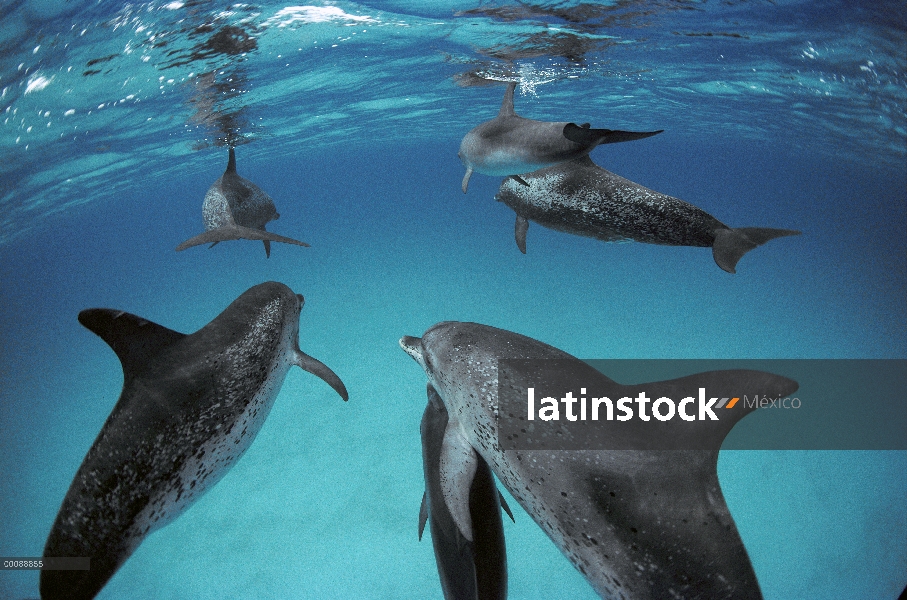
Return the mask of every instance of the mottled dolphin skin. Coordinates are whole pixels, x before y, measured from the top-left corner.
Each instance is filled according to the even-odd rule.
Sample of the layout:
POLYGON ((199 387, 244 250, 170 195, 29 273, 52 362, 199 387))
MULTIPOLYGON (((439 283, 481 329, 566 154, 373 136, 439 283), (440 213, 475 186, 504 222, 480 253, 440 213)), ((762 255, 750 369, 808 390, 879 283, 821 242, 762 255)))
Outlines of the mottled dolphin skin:
POLYGON ((515 237, 520 252, 526 253, 526 235, 530 220, 551 229, 607 241, 633 240, 646 243, 679 246, 712 247, 715 263, 726 272, 735 273, 736 264, 745 253, 774 238, 801 234, 797 230, 762 228, 730 228, 706 212, 682 200, 656 192, 601 168, 587 156, 523 175, 528 187, 508 178, 504 180, 495 198, 516 212, 515 237))
POLYGON ((282 242, 307 247, 309 244, 265 231, 265 224, 279 218, 273 200, 255 184, 237 174, 234 148, 230 146, 228 165, 224 173, 207 191, 203 205, 203 215, 206 232, 187 240, 176 247, 176 251, 211 242, 211 247, 222 241, 242 239, 262 240, 266 251, 266 256, 270 257, 270 245, 271 241, 282 242))
MULTIPOLYGON (((757 579, 722 494, 716 472, 719 447, 734 423, 756 408, 744 407, 719 421, 676 422, 660 423, 662 437, 670 438, 677 422, 681 437, 695 430, 696 442, 712 448, 695 450, 502 450, 498 440, 498 360, 503 359, 561 359, 556 373, 541 369, 532 375, 539 381, 589 381, 595 376, 600 388, 620 396, 621 386, 563 351, 519 334, 475 323, 443 322, 428 329, 421 339, 404 335, 399 345, 420 365, 451 415, 456 415, 458 432, 489 465, 494 474, 603 598, 646 600, 676 598, 756 600, 762 598, 757 579)), ((798 388, 793 380, 757 371, 715 371, 647 385, 653 398, 665 390, 703 386, 719 394, 744 387, 774 397, 791 393, 798 388)), ((616 431, 604 422, 599 422, 606 437, 616 431)), ((633 427, 622 435, 634 435, 633 427)))
POLYGON ((633 132, 603 129, 590 129, 588 124, 578 125, 567 122, 543 122, 524 118, 514 113, 513 96, 516 83, 509 83, 498 116, 494 119, 481 124, 469 131, 463 138, 458 155, 466 168, 466 173, 462 182, 462 191, 467 192, 469 180, 473 172, 496 176, 512 176, 521 181, 519 175, 585 155, 600 144, 637 140, 655 135, 663 131, 643 132, 633 132))
POLYGON ((426 487, 420 511, 419 534, 420 541, 427 519, 430 523, 430 531, 443 593, 446 600, 503 600, 507 594, 506 550, 501 514, 502 505, 510 515, 510 510, 499 493, 488 465, 459 433, 456 419, 451 420, 441 398, 429 383, 427 387, 428 401, 421 423, 424 474, 426 487))
POLYGON ((79 313, 79 321, 109 344, 121 360, 124 378, 121 395, 75 476, 54 523, 44 549, 44 557, 90 557, 90 571, 41 571, 40 590, 42 600, 85 600, 93 598, 147 536, 175 519, 225 475, 251 444, 263 424, 290 368, 296 365, 324 380, 345 400, 349 397, 343 383, 327 366, 298 350, 299 315, 304 299, 279 282, 267 282, 247 290, 210 323, 193 334, 184 335, 125 312, 107 309, 88 309, 79 313))

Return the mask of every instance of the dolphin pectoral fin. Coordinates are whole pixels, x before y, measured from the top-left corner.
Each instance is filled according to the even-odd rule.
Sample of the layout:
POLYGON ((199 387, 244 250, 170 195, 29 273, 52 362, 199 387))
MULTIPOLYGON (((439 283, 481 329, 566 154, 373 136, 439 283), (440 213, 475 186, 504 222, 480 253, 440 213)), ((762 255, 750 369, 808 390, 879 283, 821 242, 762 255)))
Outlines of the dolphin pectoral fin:
POLYGON ((500 505, 509 517, 510 517, 511 521, 515 523, 515 519, 511 510, 503 496, 499 491, 498 493, 500 505))
POLYGON ((182 339, 187 336, 127 312, 111 309, 95 308, 81 311, 78 316, 79 322, 106 342, 117 355, 123 367, 124 376, 128 377, 147 362, 149 358, 164 348, 182 339))
POLYGON ((264 242, 267 255, 269 256, 270 252, 270 242, 281 242, 306 247, 311 247, 307 243, 259 229, 251 228, 240 226, 235 226, 237 237, 236 239, 260 240, 264 242))
POLYGON ((210 244, 209 249, 211 249, 219 243, 219 241, 216 241, 210 244))
POLYGON ((529 187, 530 187, 530 184, 523 179, 523 178, 518 175, 513 175, 509 176, 512 178, 516 181, 524 186, 529 187))
POLYGON ((764 228, 743 228, 729 229, 719 229, 715 231, 715 239, 712 246, 714 260, 719 267, 729 273, 735 273, 736 265, 740 258, 749 251, 775 238, 787 236, 800 235, 800 231, 795 230, 764 228))
POLYGON ((517 214, 515 224, 515 241, 520 251, 524 254, 526 254, 526 237, 529 226, 529 220, 518 214, 517 214))
POLYGON ((440 465, 440 478, 444 502, 459 532, 466 541, 473 542, 474 535, 470 510, 470 492, 479 462, 476 452, 460 432, 457 419, 450 419, 445 430, 442 443, 440 465))
POLYGON ((466 172, 462 181, 461 187, 464 194, 467 193, 469 181, 473 171, 472 167, 467 167, 466 172))
POLYGON ((348 394, 344 384, 336 374, 328 367, 316 359, 296 349, 294 364, 321 379, 336 391, 344 401, 348 401, 348 394))
POLYGON ((225 228, 220 228, 216 229, 210 230, 193 237, 179 244, 174 250, 181 251, 191 247, 209 243, 211 248, 221 241, 233 240, 238 238, 230 235, 225 228))
POLYGON ((271 241, 287 243, 309 248, 309 244, 290 238, 271 233, 267 231, 235 225, 229 225, 207 231, 184 242, 176 247, 176 251, 181 251, 187 248, 207 243, 214 245, 220 242, 240 239, 261 240, 265 242, 266 251, 269 256, 269 245, 271 241))
POLYGON ((420 542, 421 541, 424 530, 428 517, 427 497, 427 493, 424 491, 420 507, 419 518, 418 538, 420 542))
POLYGON ((664 131, 662 130, 647 132, 635 132, 605 129, 592 129, 587 126, 580 126, 573 123, 567 123, 563 130, 563 135, 570 141, 586 146, 593 147, 602 144, 614 143, 630 141, 642 139, 656 135, 664 131))

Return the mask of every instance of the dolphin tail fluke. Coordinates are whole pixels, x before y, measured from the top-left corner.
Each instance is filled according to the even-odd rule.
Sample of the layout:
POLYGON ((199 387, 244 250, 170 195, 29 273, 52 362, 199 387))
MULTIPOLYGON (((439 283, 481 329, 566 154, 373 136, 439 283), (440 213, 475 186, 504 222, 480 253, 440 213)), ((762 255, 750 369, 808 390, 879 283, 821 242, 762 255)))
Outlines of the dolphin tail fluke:
POLYGON ((517 213, 515 224, 515 241, 520 251, 524 254, 526 254, 526 238, 529 225, 529 220, 517 213))
POLYGON ((270 242, 280 242, 309 247, 310 244, 262 230, 235 225, 230 225, 209 230, 182 243, 176 247, 176 251, 181 251, 191 247, 207 243, 215 244, 224 241, 243 239, 265 241, 266 255, 270 255, 270 242))
POLYGON ((321 379, 336 391, 344 401, 348 401, 348 393, 343 383, 337 375, 328 367, 316 359, 298 350, 297 350, 295 364, 304 370, 312 374, 321 379))
POLYGON ((729 229, 719 229, 715 231, 715 240, 712 247, 714 260, 721 269, 732 274, 736 272, 736 265, 740 258, 749 251, 773 239, 786 236, 799 235, 800 231, 795 230, 764 228, 743 228, 729 229))
POLYGON ((568 140, 585 146, 592 147, 602 144, 614 143, 638 140, 653 136, 663 132, 663 130, 648 132, 637 132, 603 129, 593 129, 586 126, 580 126, 573 123, 569 123, 564 127, 563 134, 568 140))

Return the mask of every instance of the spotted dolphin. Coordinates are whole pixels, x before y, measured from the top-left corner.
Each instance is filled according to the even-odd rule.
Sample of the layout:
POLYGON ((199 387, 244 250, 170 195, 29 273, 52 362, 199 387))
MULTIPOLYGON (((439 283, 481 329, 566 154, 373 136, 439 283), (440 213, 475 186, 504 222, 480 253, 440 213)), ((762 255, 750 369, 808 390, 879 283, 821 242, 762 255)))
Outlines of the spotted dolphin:
POLYGON ((120 310, 88 309, 79 313, 79 321, 109 344, 122 362, 124 381, 121 395, 79 468, 61 506, 46 543, 44 557, 90 557, 90 571, 41 571, 40 592, 43 600, 87 600, 93 598, 149 534, 173 521, 226 474, 252 443, 268 415, 288 371, 294 364, 322 379, 345 400, 349 397, 343 383, 329 367, 298 350, 299 315, 304 299, 279 282, 268 282, 250 288, 203 328, 187 336, 120 310))
POLYGON ((659 134, 662 130, 650 132, 633 132, 603 129, 591 129, 588 124, 579 125, 567 122, 549 122, 527 119, 515 114, 513 103, 515 83, 509 83, 497 117, 473 128, 463 137, 458 155, 466 168, 466 172, 462 182, 462 190, 466 194, 471 174, 477 172, 494 176, 511 176, 525 184, 520 175, 585 155, 600 144, 637 140, 659 134))
POLYGON ((443 593, 446 600, 494 600, 507 598, 506 550, 501 514, 501 507, 513 518, 509 508, 497 489, 492 473, 487 464, 458 432, 456 419, 451 419, 441 399, 430 383, 427 387, 428 401, 421 424, 424 475, 426 485, 419 516, 419 537, 420 541, 427 520, 430 524, 431 537, 443 593))
MULTIPOLYGON (((602 597, 641 600, 683 598, 756 600, 762 598, 756 576, 721 491, 717 476, 718 450, 725 436, 738 420, 756 408, 741 404, 727 417, 714 421, 655 423, 661 428, 656 441, 674 450, 515 450, 502 448, 498 435, 500 359, 560 359, 550 367, 537 367, 531 376, 540 381, 592 381, 610 397, 619 398, 626 389, 565 352, 522 335, 476 323, 442 322, 428 329, 421 339, 404 335, 399 345, 421 366, 451 416, 456 414, 457 433, 484 459, 499 480, 602 597), (696 449, 683 449, 684 436, 699 445, 696 449)), ((700 386, 726 395, 742 388, 773 397, 790 394, 798 388, 794 381, 768 373, 741 370, 702 373, 675 380, 646 384, 653 398, 700 386)), ((631 439, 643 435, 638 420, 618 431, 611 421, 597 422, 604 440, 623 435, 631 439)))
POLYGON ((279 218, 273 200, 257 186, 250 181, 238 175, 236 168, 235 150, 230 146, 228 164, 224 173, 208 190, 205 196, 203 206, 203 215, 206 231, 176 246, 176 251, 211 242, 211 247, 222 241, 245 239, 263 241, 267 257, 270 257, 270 242, 275 241, 309 247, 307 243, 265 231, 265 224, 279 218))
POLYGON ((504 180, 495 198, 516 212, 515 237, 520 252, 526 253, 526 237, 530 220, 551 229, 607 241, 633 240, 646 243, 679 246, 711 247, 716 264, 726 272, 735 273, 737 263, 745 253, 775 238, 801 234, 797 230, 764 228, 730 228, 703 210, 684 201, 649 189, 606 170, 594 163, 588 155, 523 175, 528 187, 508 178, 504 180))

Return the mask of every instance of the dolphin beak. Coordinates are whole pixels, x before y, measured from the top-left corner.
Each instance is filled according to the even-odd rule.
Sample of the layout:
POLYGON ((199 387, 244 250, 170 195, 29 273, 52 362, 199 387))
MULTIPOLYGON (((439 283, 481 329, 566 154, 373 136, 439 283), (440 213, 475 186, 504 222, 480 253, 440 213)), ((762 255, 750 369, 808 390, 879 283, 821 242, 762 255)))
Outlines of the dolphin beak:
POLYGON ((426 371, 426 366, 424 360, 421 342, 422 342, 421 338, 409 336, 403 336, 399 341, 400 347, 420 365, 426 371))

